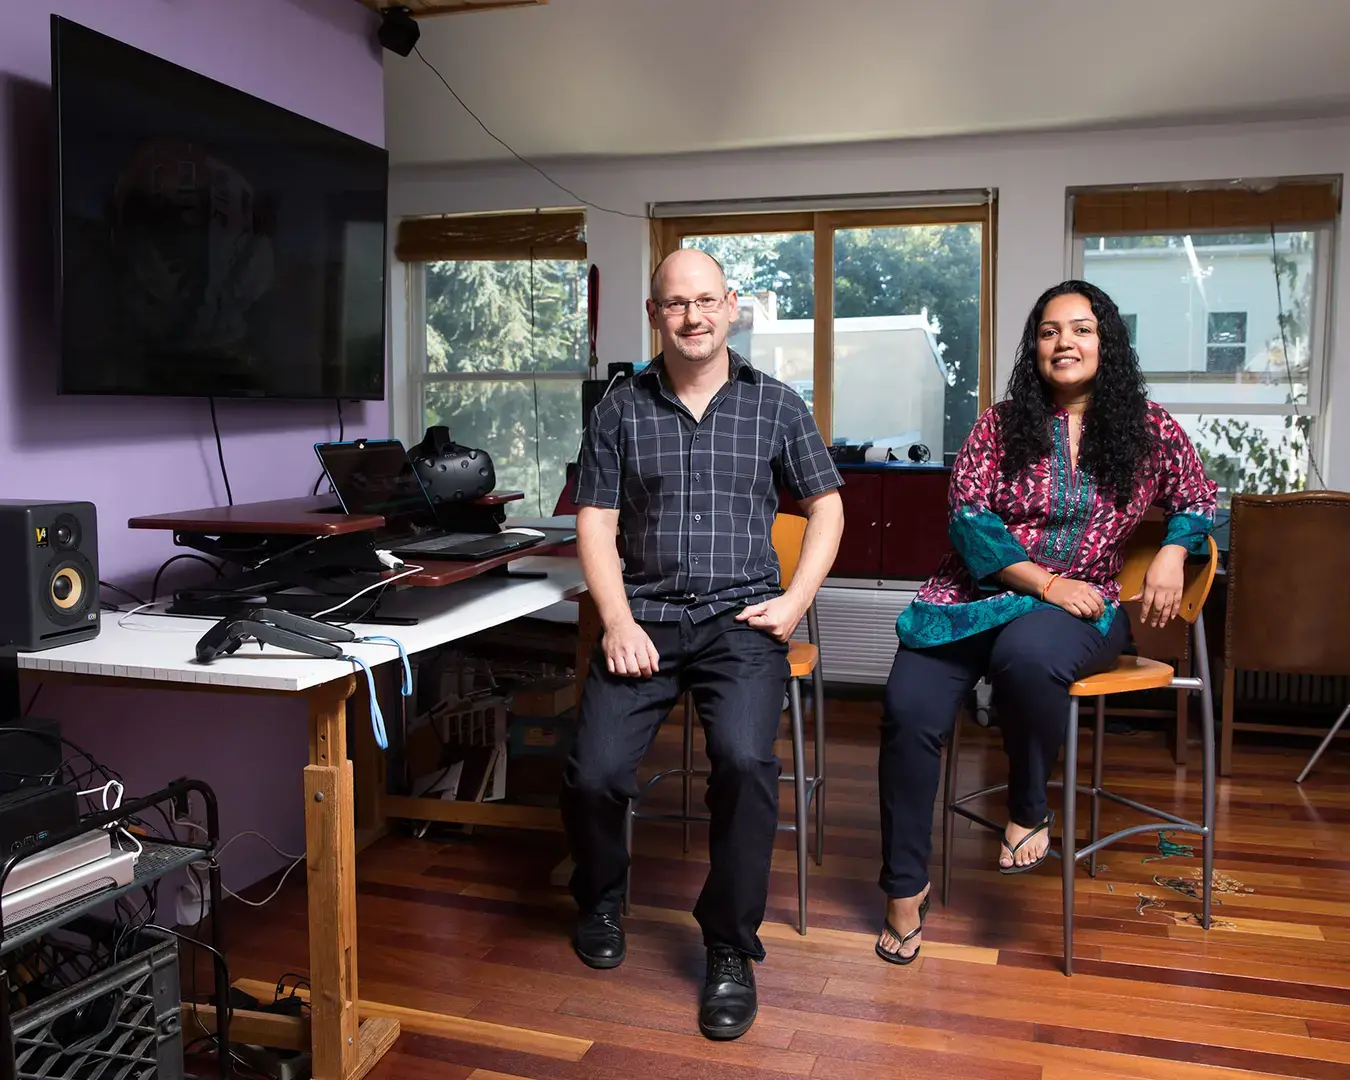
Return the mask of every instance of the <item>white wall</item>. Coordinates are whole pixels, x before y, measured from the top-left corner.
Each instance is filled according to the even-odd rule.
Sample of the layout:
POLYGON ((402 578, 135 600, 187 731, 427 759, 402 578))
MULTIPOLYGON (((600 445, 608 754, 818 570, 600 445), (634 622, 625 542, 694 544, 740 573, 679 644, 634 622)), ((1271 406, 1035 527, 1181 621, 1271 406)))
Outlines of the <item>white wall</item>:
MULTIPOLYGON (((1002 391, 1026 314, 1039 291, 1069 275, 1066 229, 1066 187, 1350 173, 1350 116, 1296 122, 982 137, 651 158, 542 163, 545 170, 590 202, 640 216, 650 203, 887 192, 917 192, 990 187, 998 190, 995 350, 996 395, 1002 391)), ((646 359, 650 344, 642 305, 648 270, 649 231, 646 221, 588 210, 588 253, 601 272, 598 351, 601 362, 646 359)), ((392 216, 510 209, 573 204, 571 199, 524 165, 462 168, 412 167, 394 170, 391 195, 392 216)), ((1337 249, 1331 293, 1335 319, 1329 341, 1330 389, 1327 414, 1350 413, 1350 278, 1344 271, 1344 253, 1337 249)), ((1322 470, 1329 486, 1350 488, 1350 425, 1323 424, 1322 470)), ((394 273, 393 357, 406 355, 405 298, 397 292, 403 274, 394 273)), ((406 439, 407 398, 394 402, 394 424, 406 439)))

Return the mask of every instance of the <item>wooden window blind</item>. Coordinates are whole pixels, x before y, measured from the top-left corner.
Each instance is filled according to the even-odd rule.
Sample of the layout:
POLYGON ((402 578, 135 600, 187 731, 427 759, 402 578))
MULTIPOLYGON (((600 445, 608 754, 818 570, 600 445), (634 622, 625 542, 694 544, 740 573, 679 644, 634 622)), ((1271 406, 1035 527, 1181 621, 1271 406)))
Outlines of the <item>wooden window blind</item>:
POLYGON ((399 221, 394 254, 402 262, 431 262, 455 260, 476 260, 497 261, 539 259, 585 259, 587 255, 584 211, 548 211, 542 212, 408 218, 399 221))
POLYGON ((1198 189, 1146 189, 1082 192, 1073 197, 1073 231, 1078 237, 1130 233, 1172 233, 1199 230, 1228 229, 1238 231, 1276 227, 1314 227, 1333 222, 1339 213, 1340 189, 1335 181, 1281 182, 1263 190, 1228 188, 1198 189))

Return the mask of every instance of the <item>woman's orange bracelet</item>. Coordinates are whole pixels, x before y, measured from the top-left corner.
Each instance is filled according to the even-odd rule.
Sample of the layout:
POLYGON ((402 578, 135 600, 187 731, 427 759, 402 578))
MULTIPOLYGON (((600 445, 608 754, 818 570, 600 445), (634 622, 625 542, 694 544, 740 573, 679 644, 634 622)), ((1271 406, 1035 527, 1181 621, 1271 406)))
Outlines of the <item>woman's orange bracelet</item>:
POLYGON ((1052 573, 1041 590, 1040 599, 1044 601, 1048 593, 1049 588, 1060 575, 1052 573))

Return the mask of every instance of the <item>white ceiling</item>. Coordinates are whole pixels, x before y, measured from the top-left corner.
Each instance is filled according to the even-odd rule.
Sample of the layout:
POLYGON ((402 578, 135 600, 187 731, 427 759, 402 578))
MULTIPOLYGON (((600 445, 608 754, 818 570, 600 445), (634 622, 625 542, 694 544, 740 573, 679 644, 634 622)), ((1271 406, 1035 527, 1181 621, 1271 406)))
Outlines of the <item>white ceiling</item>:
MULTIPOLYGON (((616 156, 1116 124, 1350 110, 1350 0, 681 0, 550 0, 545 6, 422 19, 420 50, 489 127, 525 157, 616 156)), ((419 59, 385 52, 387 142, 395 163, 458 163, 510 157, 462 109, 419 59)))

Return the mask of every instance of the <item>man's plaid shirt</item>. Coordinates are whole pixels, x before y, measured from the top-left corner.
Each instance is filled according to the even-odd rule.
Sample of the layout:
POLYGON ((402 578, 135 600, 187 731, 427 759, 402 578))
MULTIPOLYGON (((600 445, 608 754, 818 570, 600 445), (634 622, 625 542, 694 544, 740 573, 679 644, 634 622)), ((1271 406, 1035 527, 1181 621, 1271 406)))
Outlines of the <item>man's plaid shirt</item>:
POLYGON ((694 622, 780 593, 779 568, 770 537, 782 487, 800 500, 843 485, 811 415, 800 395, 731 351, 731 378, 715 395, 698 423, 667 385, 660 356, 636 376, 622 381, 598 403, 587 425, 579 462, 577 504, 619 510, 619 546, 631 608, 637 620, 674 621, 687 612, 694 622))

